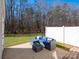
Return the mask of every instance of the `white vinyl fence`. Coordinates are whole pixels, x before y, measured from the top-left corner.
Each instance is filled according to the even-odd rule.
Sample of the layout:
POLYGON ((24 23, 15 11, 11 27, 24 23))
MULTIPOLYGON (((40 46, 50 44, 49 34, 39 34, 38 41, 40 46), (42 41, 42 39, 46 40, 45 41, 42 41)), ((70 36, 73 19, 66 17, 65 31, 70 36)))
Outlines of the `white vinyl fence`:
POLYGON ((47 37, 53 38, 57 41, 59 42, 68 44, 79 47, 79 27, 46 27, 45 31, 46 29, 45 34, 47 37))

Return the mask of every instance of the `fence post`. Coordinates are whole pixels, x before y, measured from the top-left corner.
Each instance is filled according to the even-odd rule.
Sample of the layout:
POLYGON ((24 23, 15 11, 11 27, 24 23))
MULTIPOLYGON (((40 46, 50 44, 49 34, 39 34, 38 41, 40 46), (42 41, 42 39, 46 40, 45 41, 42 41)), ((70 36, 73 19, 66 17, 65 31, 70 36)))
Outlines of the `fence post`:
MULTIPOLYGON (((63 43, 66 43, 65 42, 65 27, 63 25, 63 43)), ((63 45, 64 45, 65 44, 63 44, 63 45)))

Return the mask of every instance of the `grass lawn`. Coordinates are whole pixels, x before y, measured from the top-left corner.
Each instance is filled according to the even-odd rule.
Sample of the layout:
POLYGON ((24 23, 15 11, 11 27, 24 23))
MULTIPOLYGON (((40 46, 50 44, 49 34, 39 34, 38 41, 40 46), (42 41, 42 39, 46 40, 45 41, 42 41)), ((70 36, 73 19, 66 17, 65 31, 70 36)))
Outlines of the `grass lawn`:
MULTIPOLYGON (((37 33, 39 34, 5 34, 4 43, 4 48, 15 45, 28 42, 34 39, 35 36, 40 35, 45 35, 41 33, 37 33)), ((65 48, 64 44, 57 42, 56 46, 60 48, 62 48, 66 50, 69 50, 68 46, 67 48, 68 44, 65 48)))
POLYGON ((34 39, 35 36, 40 35, 44 35, 41 33, 37 33, 39 34, 5 34, 4 41, 4 46, 5 48, 13 45, 24 43, 28 42, 34 39))

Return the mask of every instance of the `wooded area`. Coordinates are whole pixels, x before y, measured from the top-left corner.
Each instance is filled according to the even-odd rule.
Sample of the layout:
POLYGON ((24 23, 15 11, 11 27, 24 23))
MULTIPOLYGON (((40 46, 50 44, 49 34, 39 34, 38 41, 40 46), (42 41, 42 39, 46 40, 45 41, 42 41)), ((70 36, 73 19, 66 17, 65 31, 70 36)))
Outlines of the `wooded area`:
POLYGON ((54 7, 52 7, 48 6, 50 7, 48 10, 45 4, 44 5, 43 0, 35 0, 35 3, 33 7, 33 5, 29 5, 27 4, 27 0, 19 0, 20 2, 16 4, 16 0, 6 0, 6 11, 5 26, 5 33, 9 34, 10 33, 17 34, 21 33, 19 34, 34 33, 44 33, 45 29, 45 26, 79 26, 79 9, 73 10, 69 7, 70 6, 66 3, 63 5, 62 6, 58 5, 54 7))

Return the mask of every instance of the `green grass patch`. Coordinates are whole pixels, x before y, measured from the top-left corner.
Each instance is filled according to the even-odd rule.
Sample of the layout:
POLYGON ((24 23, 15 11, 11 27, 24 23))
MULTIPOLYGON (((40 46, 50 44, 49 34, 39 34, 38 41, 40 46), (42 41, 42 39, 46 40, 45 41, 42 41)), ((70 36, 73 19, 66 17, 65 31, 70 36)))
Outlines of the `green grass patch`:
POLYGON ((4 41, 4 48, 15 45, 28 42, 34 39, 35 36, 40 35, 45 35, 41 33, 36 33, 38 34, 5 34, 4 41))
POLYGON ((61 48, 67 51, 69 51, 69 48, 65 47, 63 43, 61 43, 57 42, 56 45, 56 47, 61 48))
MULTIPOLYGON (((15 45, 28 42, 33 40, 35 36, 40 35, 45 35, 42 33, 37 33, 35 34, 5 34, 4 43, 4 48, 15 45)), ((68 48, 64 47, 64 44, 57 42, 56 47, 61 48, 66 50, 70 50, 68 48)))

